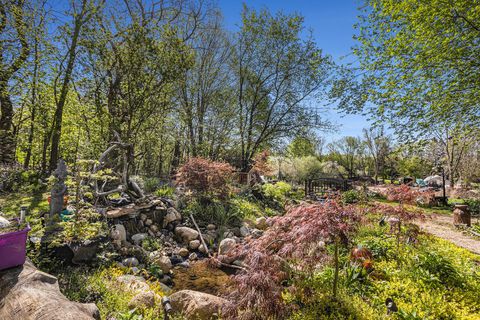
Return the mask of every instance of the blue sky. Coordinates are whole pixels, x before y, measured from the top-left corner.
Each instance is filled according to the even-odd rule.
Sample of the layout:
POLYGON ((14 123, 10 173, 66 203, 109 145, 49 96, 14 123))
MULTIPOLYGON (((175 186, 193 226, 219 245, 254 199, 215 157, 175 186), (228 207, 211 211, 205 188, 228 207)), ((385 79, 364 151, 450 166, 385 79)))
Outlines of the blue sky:
MULTIPOLYGON (((331 55, 337 63, 352 61, 353 57, 350 54, 351 48, 354 44, 353 36, 355 32, 354 25, 357 20, 359 1, 355 0, 247 0, 243 1, 235 0, 218 0, 218 5, 222 10, 224 17, 225 26, 231 30, 236 30, 240 22, 241 14, 243 3, 250 7, 258 9, 263 8, 268 8, 273 12, 282 11, 286 13, 291 13, 295 12, 301 14, 305 19, 305 27, 312 30, 313 34, 318 45, 325 53, 331 55)), ((354 135, 352 136, 361 135, 361 129, 370 126, 365 117, 358 115, 342 115, 331 107, 325 110, 324 116, 339 126, 338 132, 325 134, 329 141, 337 139, 343 136, 354 135)))

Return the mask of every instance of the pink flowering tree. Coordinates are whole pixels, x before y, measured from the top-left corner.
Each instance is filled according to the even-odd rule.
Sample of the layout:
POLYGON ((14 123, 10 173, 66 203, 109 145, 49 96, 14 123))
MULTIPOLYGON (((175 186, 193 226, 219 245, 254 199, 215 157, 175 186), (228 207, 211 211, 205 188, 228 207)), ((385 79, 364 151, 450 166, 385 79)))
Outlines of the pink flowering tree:
POLYGON ((218 257, 220 261, 225 260, 241 259, 246 267, 243 271, 233 277, 235 288, 229 297, 231 302, 226 307, 224 316, 229 319, 235 319, 246 320, 272 318, 284 318, 288 310, 282 299, 282 293, 286 288, 284 284, 292 280, 293 270, 312 270, 326 264, 333 259, 335 270, 332 293, 336 298, 339 269, 339 246, 348 244, 352 233, 356 230, 361 219, 361 215, 358 207, 350 205, 345 205, 334 200, 329 200, 324 203, 306 204, 292 208, 283 216, 274 218, 272 226, 260 238, 247 240, 244 244, 240 245, 227 257, 218 257), (325 244, 330 244, 334 246, 334 257, 329 256, 325 248, 325 244))

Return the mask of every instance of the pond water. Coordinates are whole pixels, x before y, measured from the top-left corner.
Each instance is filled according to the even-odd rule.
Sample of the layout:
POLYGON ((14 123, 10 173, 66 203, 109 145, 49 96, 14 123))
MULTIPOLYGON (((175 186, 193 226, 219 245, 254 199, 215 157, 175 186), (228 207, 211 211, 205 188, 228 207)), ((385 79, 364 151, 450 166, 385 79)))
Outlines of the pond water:
POLYGON ((228 271, 208 266, 207 261, 203 260, 191 264, 189 268, 180 267, 178 266, 173 269, 174 278, 173 279, 174 284, 173 287, 173 291, 186 290, 191 290, 198 291, 220 296, 226 293, 231 283, 230 277, 229 275, 233 273, 228 271))

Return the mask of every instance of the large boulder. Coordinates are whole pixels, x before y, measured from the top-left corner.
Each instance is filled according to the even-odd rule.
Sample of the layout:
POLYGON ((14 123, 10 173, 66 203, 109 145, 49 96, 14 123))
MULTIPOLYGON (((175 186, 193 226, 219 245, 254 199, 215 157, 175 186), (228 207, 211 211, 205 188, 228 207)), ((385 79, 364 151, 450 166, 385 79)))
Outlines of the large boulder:
POLYGON ((174 313, 182 313, 188 319, 196 319, 200 320, 217 319, 222 307, 227 303, 227 300, 210 294, 189 290, 183 290, 176 292, 170 296, 170 300, 174 313))
POLYGON ((100 314, 98 308, 93 304, 84 304, 69 301, 60 291, 57 279, 53 276, 40 271, 33 266, 33 264, 27 261, 23 266, 9 269, 0 272, 0 319, 44 320, 61 320, 70 319, 81 320, 100 319, 100 314))
POLYGON ((179 227, 175 228, 175 233, 183 242, 188 243, 193 240, 197 239, 199 235, 198 231, 188 227, 179 227))
POLYGON ((155 296, 154 292, 150 291, 146 291, 148 292, 143 292, 139 293, 132 298, 129 302, 128 305, 129 309, 133 309, 138 308, 136 309, 153 308, 155 305, 155 296))

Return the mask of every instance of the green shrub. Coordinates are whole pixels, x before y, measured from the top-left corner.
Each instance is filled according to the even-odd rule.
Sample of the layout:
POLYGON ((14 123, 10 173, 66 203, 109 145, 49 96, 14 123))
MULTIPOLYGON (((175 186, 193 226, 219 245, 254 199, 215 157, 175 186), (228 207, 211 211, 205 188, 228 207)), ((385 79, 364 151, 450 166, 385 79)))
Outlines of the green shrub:
POLYGON ((442 285, 449 287, 454 287, 463 288, 464 280, 461 275, 454 266, 450 260, 435 252, 424 252, 417 257, 417 260, 418 276, 428 283, 430 283, 435 286, 442 285))
POLYGON ((245 198, 236 197, 230 200, 230 209, 235 211, 238 212, 239 216, 246 218, 254 218, 262 216, 262 210, 258 204, 245 198))
POLYGON ((160 182, 159 178, 155 177, 150 177, 148 178, 144 178, 143 181, 143 187, 145 192, 154 192, 159 187, 160 183, 160 182))
POLYGON ((150 251, 154 251, 158 250, 162 248, 162 244, 160 240, 156 238, 148 236, 142 242, 142 246, 145 250, 150 251))
POLYGON ((360 195, 358 191, 356 190, 349 190, 344 192, 343 192, 341 196, 343 202, 349 204, 351 204, 356 203, 360 201, 360 195))
POLYGON ((267 183, 262 186, 262 190, 265 196, 268 197, 272 198, 281 203, 285 203, 290 195, 290 194, 292 190, 292 186, 286 182, 280 181, 274 184, 268 183, 267 183))
POLYGON ((175 192, 175 188, 168 186, 162 186, 156 190, 154 194, 159 197, 171 197, 173 196, 175 192))
POLYGON ((464 201, 469 207, 470 212, 475 215, 480 215, 480 199, 465 199, 464 201))
POLYGON ((214 199, 197 199, 190 202, 184 210, 187 214, 192 214, 199 224, 207 225, 208 224, 214 224, 218 226, 239 226, 244 218, 243 213, 235 207, 231 207, 228 203, 224 203, 214 199))

